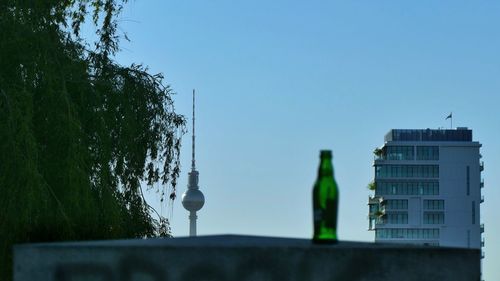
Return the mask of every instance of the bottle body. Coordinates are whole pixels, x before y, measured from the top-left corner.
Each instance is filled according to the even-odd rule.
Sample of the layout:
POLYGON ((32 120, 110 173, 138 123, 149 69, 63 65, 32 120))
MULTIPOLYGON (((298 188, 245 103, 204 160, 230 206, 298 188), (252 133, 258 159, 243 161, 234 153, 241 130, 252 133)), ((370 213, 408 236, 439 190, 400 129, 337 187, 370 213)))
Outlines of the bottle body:
POLYGON ((332 160, 332 153, 328 150, 322 150, 320 156, 320 165, 318 171, 318 177, 313 188, 313 214, 314 226, 313 243, 337 243, 337 223, 338 201, 338 187, 334 178, 332 160))

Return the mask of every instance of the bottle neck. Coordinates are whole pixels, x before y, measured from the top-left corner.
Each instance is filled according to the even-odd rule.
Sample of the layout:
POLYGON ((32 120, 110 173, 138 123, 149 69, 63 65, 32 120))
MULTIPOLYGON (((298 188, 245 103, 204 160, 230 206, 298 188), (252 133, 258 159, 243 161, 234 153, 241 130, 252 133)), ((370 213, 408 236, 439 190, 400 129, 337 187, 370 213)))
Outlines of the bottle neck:
POLYGON ((332 161, 331 157, 327 157, 323 158, 322 156, 320 163, 320 165, 318 171, 318 176, 321 177, 333 177, 333 168, 332 161))

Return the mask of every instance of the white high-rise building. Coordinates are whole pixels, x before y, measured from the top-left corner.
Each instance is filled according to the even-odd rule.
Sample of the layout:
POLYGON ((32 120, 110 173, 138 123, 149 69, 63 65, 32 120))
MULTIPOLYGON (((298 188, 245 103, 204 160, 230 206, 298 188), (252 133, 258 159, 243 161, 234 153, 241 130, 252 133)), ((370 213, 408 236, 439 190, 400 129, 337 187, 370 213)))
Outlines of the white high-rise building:
POLYGON ((393 129, 385 137, 384 145, 374 150, 375 158, 374 162, 375 174, 374 180, 369 186, 376 193, 369 198, 369 230, 375 230, 375 242, 392 242, 474 248, 481 248, 485 241, 480 238, 484 228, 480 221, 480 205, 484 199, 480 192, 484 184, 481 176, 484 166, 481 160, 480 143, 472 140, 472 129, 460 128, 445 130, 421 129, 417 130, 393 129))

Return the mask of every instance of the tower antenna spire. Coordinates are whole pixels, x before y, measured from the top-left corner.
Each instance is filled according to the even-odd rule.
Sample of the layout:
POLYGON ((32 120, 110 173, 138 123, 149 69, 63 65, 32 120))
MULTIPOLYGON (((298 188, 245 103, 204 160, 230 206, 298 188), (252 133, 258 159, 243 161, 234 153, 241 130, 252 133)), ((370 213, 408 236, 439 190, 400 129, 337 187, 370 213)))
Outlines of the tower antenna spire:
POLYGON ((193 101, 192 116, 192 171, 194 171, 196 170, 195 165, 195 89, 193 89, 192 96, 193 101))

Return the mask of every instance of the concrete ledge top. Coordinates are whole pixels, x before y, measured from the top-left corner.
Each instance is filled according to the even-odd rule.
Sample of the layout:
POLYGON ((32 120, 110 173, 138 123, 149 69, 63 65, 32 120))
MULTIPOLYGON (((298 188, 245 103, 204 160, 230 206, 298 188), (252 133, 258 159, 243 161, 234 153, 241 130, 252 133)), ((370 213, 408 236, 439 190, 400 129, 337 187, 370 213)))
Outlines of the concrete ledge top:
POLYGON ((439 281, 448 280, 461 281, 480 280, 480 253, 479 249, 448 248, 400 244, 388 244, 342 241, 333 245, 314 245, 310 239, 233 235, 216 235, 208 236, 172 238, 69 242, 14 245, 14 281, 32 281, 108 280, 165 281, 227 281, 231 280, 254 281, 331 281, 335 280, 406 281, 439 281))
POLYGON ((450 248, 407 244, 385 243, 358 242, 348 241, 340 241, 336 244, 313 244, 311 239, 257 236, 241 235, 210 235, 208 236, 169 238, 133 239, 115 240, 83 241, 19 244, 14 246, 14 249, 39 248, 64 248, 68 247, 75 248, 83 247, 102 248, 110 247, 114 248, 131 247, 144 247, 167 248, 173 247, 178 248, 187 248, 194 247, 198 248, 209 247, 216 247, 223 248, 227 247, 236 248, 244 248, 248 247, 257 248, 267 247, 290 248, 312 248, 319 247, 323 248, 380 249, 434 249, 464 250, 466 248, 450 248))

